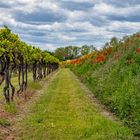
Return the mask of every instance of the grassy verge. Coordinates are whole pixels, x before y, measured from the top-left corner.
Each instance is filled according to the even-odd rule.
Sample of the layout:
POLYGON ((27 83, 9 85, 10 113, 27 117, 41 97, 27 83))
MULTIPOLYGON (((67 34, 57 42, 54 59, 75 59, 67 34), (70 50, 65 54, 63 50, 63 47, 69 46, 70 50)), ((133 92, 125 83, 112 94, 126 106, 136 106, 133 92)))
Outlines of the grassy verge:
POLYGON ((140 67, 138 64, 128 65, 124 65, 122 61, 121 59, 118 63, 118 61, 114 62, 108 62, 95 69, 92 65, 90 68, 86 67, 88 64, 86 63, 79 66, 73 68, 73 70, 78 77, 82 80, 83 84, 84 82, 99 100, 111 111, 115 113, 124 123, 124 124, 128 126, 132 129, 134 134, 139 137, 140 137, 140 93, 139 83, 140 85, 140 75, 139 73, 140 67))
POLYGON ((90 57, 87 57, 85 60, 79 59, 80 61, 81 62, 74 65, 66 65, 71 67, 71 68, 75 73, 81 80, 81 81, 87 85, 94 94, 99 101, 103 104, 111 111, 117 115, 122 121, 122 122, 130 128, 131 128, 135 136, 140 138, 140 83, 140 38, 134 35, 131 36, 122 42, 112 45, 111 49, 110 47, 104 48, 90 57), (103 56, 108 53, 106 53, 106 49, 110 49, 113 51, 112 52, 104 57, 103 56))
POLYGON ((49 89, 45 89, 44 94, 33 106, 30 111, 30 114, 21 121, 17 126, 17 132, 19 132, 19 139, 29 140, 46 140, 44 139, 53 140, 86 140, 84 139, 93 140, 122 140, 126 140, 132 139, 132 135, 131 131, 127 128, 116 122, 111 121, 100 114, 98 110, 90 101, 90 100, 82 90, 79 83, 76 82, 75 78, 69 69, 62 69, 52 82, 48 88, 49 89))

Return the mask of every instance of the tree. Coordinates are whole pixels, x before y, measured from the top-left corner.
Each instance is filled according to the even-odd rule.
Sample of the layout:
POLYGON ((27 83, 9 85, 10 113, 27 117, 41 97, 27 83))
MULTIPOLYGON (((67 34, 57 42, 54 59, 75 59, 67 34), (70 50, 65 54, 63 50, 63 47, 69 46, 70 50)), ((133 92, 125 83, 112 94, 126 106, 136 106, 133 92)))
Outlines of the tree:
POLYGON ((28 45, 24 42, 20 40, 20 39, 17 34, 12 33, 10 29, 6 26, 4 28, 0 29, 0 86, 5 80, 5 86, 3 90, 4 95, 7 102, 13 101, 15 91, 15 87, 13 85, 11 80, 12 76, 15 71, 18 73, 18 77, 19 89, 17 92, 18 96, 23 93, 25 94, 25 91, 27 87, 28 81, 28 73, 29 69, 32 69, 34 82, 36 80, 42 79, 43 77, 43 71, 45 74, 46 68, 47 66, 50 72, 51 72, 58 68, 58 66, 59 60, 50 54, 41 50, 41 49, 33 47, 28 45), (48 56, 48 60, 44 59, 48 56))
POLYGON ((90 53, 90 46, 86 45, 83 45, 81 48, 81 53, 82 55, 86 55, 90 53))
POLYGON ((110 45, 113 46, 117 46, 119 42, 117 38, 115 37, 113 37, 110 42, 110 45))

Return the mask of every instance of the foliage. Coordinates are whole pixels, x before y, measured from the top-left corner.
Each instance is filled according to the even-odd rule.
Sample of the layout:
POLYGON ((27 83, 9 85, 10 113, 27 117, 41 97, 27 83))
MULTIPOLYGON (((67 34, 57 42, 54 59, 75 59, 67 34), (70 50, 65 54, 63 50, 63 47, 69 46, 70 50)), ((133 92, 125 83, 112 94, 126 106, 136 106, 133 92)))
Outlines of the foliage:
POLYGON ((32 71, 33 75, 33 80, 35 81, 41 79, 46 76, 53 71, 58 68, 59 62, 59 60, 55 57, 46 51, 44 51, 39 48, 33 47, 20 40, 19 36, 13 33, 12 32, 7 26, 4 26, 4 28, 0 29, 0 85, 2 84, 5 79, 5 86, 3 90, 4 95, 7 102, 13 101, 14 96, 15 92, 15 88, 11 80, 13 73, 18 73, 18 79, 19 89, 17 92, 18 97, 20 94, 24 93, 27 87, 28 81, 28 71, 32 71))
POLYGON ((79 57, 83 55, 89 54, 90 53, 95 49, 93 45, 87 46, 89 45, 84 45, 80 47, 74 46, 69 46, 61 48, 57 48, 54 53, 54 55, 60 59, 61 60, 66 60, 73 59, 79 57))
POLYGON ((90 55, 87 55, 83 57, 86 59, 81 58, 70 61, 66 61, 62 63, 64 65, 71 68, 81 79, 81 80, 87 84, 89 88, 93 91, 94 95, 113 112, 127 125, 132 129, 135 135, 140 136, 140 90, 139 86, 140 82, 140 33, 133 34, 135 35, 124 37, 123 39, 119 41, 115 38, 113 38, 110 42, 105 45, 107 46, 98 51, 93 52, 90 57, 90 55))

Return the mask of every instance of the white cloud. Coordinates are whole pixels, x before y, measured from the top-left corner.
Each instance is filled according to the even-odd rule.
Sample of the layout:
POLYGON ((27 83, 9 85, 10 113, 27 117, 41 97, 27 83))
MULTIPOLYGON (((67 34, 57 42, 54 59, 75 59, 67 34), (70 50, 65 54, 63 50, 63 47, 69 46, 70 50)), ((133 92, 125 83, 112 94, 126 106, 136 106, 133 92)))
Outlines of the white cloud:
POLYGON ((122 22, 118 21, 115 21, 111 22, 109 26, 105 28, 108 30, 113 31, 111 30, 115 30, 118 31, 116 30, 121 31, 123 32, 121 33, 126 33, 124 32, 123 31, 124 30, 129 30, 127 31, 131 33, 132 32, 138 32, 140 28, 140 23, 138 22, 132 22, 122 21, 124 22, 120 21, 122 22))
POLYGON ((97 12, 98 14, 107 15, 121 15, 126 16, 138 14, 140 10, 140 5, 131 5, 128 7, 117 7, 113 5, 105 3, 98 3, 98 5, 97 3, 93 9, 93 12, 97 12))
MULTIPOLYGON (((68 45, 73 44, 71 45, 94 44, 98 46, 98 47, 102 45, 109 39, 114 36, 121 37, 126 34, 133 33, 139 31, 140 27, 140 20, 136 21, 138 22, 133 21, 134 16, 139 16, 140 4, 130 5, 123 7, 124 6, 119 7, 112 3, 106 3, 105 0, 59 0, 61 1, 53 0, 9 0, 0 2, 0 4, 6 4, 12 7, 4 8, 0 8, 0 26, 3 26, 5 24, 10 26, 15 32, 20 34, 23 40, 31 44, 39 46, 44 49, 54 50, 57 47, 68 45), (38 21, 39 16, 35 21, 31 22, 21 21, 19 19, 20 13, 22 17, 23 16, 28 15, 35 12, 43 12, 48 11, 51 15, 55 14, 55 16, 60 15, 66 18, 65 20, 54 21, 50 22, 44 22, 38 21), (86 3, 91 4, 91 7, 86 10, 70 10, 64 7, 61 7, 61 5, 64 1, 68 3, 73 2, 77 2, 83 6, 86 3), (114 17, 116 16, 121 16, 124 20, 122 21, 116 18, 112 20, 110 17, 114 17), (132 19, 131 22, 126 20, 122 17, 127 17, 132 19), (35 34, 40 33, 40 36, 35 34), (15 19, 15 14, 17 16, 15 19)), ((50 16, 49 18, 54 18, 50 16)))

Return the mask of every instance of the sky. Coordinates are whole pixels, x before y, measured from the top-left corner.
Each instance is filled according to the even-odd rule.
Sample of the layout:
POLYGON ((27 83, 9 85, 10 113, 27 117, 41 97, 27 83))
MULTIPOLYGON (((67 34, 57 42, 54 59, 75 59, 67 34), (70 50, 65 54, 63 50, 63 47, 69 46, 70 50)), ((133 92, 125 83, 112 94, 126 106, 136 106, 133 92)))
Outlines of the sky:
POLYGON ((123 36, 132 34, 136 32, 140 31, 140 0, 0 0, 0 27, 3 27, 3 25, 7 25, 14 33, 19 34, 20 38, 27 43, 31 45, 40 47, 44 50, 54 51, 56 48, 65 46, 72 45, 80 46, 85 44, 89 45, 93 45, 98 48, 100 48, 108 41, 113 37, 123 38, 123 36))

